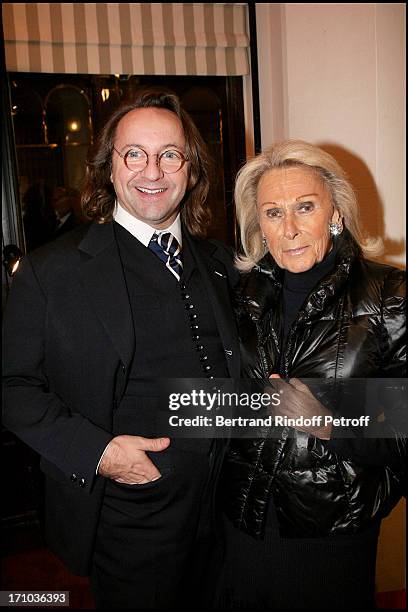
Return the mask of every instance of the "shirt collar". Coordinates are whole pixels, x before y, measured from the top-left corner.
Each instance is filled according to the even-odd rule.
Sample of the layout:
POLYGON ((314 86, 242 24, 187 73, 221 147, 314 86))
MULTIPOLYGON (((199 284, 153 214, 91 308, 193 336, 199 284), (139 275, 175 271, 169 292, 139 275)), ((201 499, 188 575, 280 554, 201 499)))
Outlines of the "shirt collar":
POLYGON ((180 212, 177 216, 173 223, 168 228, 157 230, 146 223, 138 219, 132 215, 120 205, 117 200, 113 214, 113 219, 129 232, 145 246, 147 247, 154 233, 160 234, 170 232, 177 240, 180 246, 182 246, 182 234, 180 212))
POLYGON ((62 226, 69 217, 71 215, 71 211, 69 211, 69 212, 62 216, 63 217, 58 217, 58 225, 59 227, 62 226))

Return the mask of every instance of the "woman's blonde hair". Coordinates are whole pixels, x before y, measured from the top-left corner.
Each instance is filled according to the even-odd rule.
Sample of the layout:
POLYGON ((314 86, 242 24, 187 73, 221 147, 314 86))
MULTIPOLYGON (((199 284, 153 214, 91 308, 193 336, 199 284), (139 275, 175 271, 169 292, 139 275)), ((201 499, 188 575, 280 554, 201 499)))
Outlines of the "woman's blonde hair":
POLYGON ((310 169, 320 177, 331 196, 334 207, 339 213, 342 218, 343 224, 350 232, 360 247, 363 253, 367 255, 378 255, 382 249, 382 238, 372 238, 364 236, 360 227, 358 209, 355 193, 344 172, 336 160, 329 154, 315 145, 299 140, 286 140, 274 145, 246 163, 240 170, 236 178, 235 193, 235 200, 237 221, 239 225, 242 248, 244 254, 236 258, 236 266, 243 271, 249 271, 260 261, 267 251, 263 243, 258 214, 257 203, 257 191, 259 182, 264 173, 272 169, 279 168, 296 167, 310 169))

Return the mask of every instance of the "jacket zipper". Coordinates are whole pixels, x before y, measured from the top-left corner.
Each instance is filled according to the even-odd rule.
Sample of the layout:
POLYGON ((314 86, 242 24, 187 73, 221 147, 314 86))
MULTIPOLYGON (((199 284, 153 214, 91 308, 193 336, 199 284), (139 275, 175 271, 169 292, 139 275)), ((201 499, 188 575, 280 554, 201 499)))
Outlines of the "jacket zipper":
MULTIPOLYGON (((283 356, 283 370, 282 374, 285 379, 289 376, 289 356, 290 356, 293 343, 292 341, 294 337, 297 326, 297 322, 295 322, 291 328, 287 339, 286 346, 283 356)), ((281 363, 282 365, 282 360, 281 363)))
POLYGON ((261 343, 261 328, 258 321, 255 322, 256 327, 258 344, 258 348, 260 353, 262 366, 264 375, 267 379, 269 377, 267 360, 264 348, 262 344, 261 343))
MULTIPOLYGON (((270 374, 268 364, 268 362, 263 344, 261 343, 261 339, 262 331, 258 320, 256 326, 258 341, 258 345, 261 358, 261 361, 265 378, 269 378, 270 374)), ((273 327, 271 325, 271 331, 272 337, 275 343, 276 349, 278 354, 280 354, 279 344, 276 333, 273 327)))

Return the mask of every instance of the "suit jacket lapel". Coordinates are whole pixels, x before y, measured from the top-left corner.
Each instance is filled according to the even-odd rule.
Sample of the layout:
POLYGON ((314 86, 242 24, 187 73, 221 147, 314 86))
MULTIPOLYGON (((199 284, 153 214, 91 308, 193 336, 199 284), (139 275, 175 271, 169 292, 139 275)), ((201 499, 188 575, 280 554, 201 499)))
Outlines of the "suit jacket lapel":
POLYGON ((93 224, 78 247, 81 252, 80 274, 82 279, 84 289, 97 315, 118 352, 123 363, 129 366, 134 350, 134 330, 129 298, 117 244, 114 235, 113 223, 103 224, 104 225, 93 224))
POLYGON ((230 301, 230 288, 224 264, 216 258, 217 246, 208 242, 200 242, 195 240, 185 232, 182 238, 187 240, 192 253, 195 259, 207 291, 213 310, 221 340, 225 351, 229 373, 231 377, 238 378, 240 375, 240 367, 239 346, 235 319, 230 301))

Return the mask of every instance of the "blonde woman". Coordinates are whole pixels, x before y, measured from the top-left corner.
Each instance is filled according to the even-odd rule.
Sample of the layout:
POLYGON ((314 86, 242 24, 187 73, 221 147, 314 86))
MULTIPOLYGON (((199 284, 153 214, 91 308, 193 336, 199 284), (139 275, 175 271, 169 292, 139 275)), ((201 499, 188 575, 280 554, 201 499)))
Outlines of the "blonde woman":
MULTIPOLYGON (((395 268, 375 263, 365 258, 379 251, 381 241, 365 238, 359 226, 357 202, 352 187, 335 159, 318 147, 302 141, 286 141, 276 145, 247 163, 238 174, 235 195, 243 252, 236 262, 242 273, 238 297, 238 319, 244 376, 255 378, 381 378, 405 376, 405 273, 395 268)), ((221 607, 261 609, 369 609, 374 606, 374 582, 377 539, 380 522, 400 496, 400 474, 405 441, 399 434, 387 439, 359 441, 339 438, 330 427, 281 427, 278 437, 232 440, 223 470, 221 490, 224 494, 226 548, 221 607)), ((282 409, 290 416, 295 416, 297 408, 288 404, 282 409)), ((357 413, 361 407, 350 405, 348 409, 357 413)))

